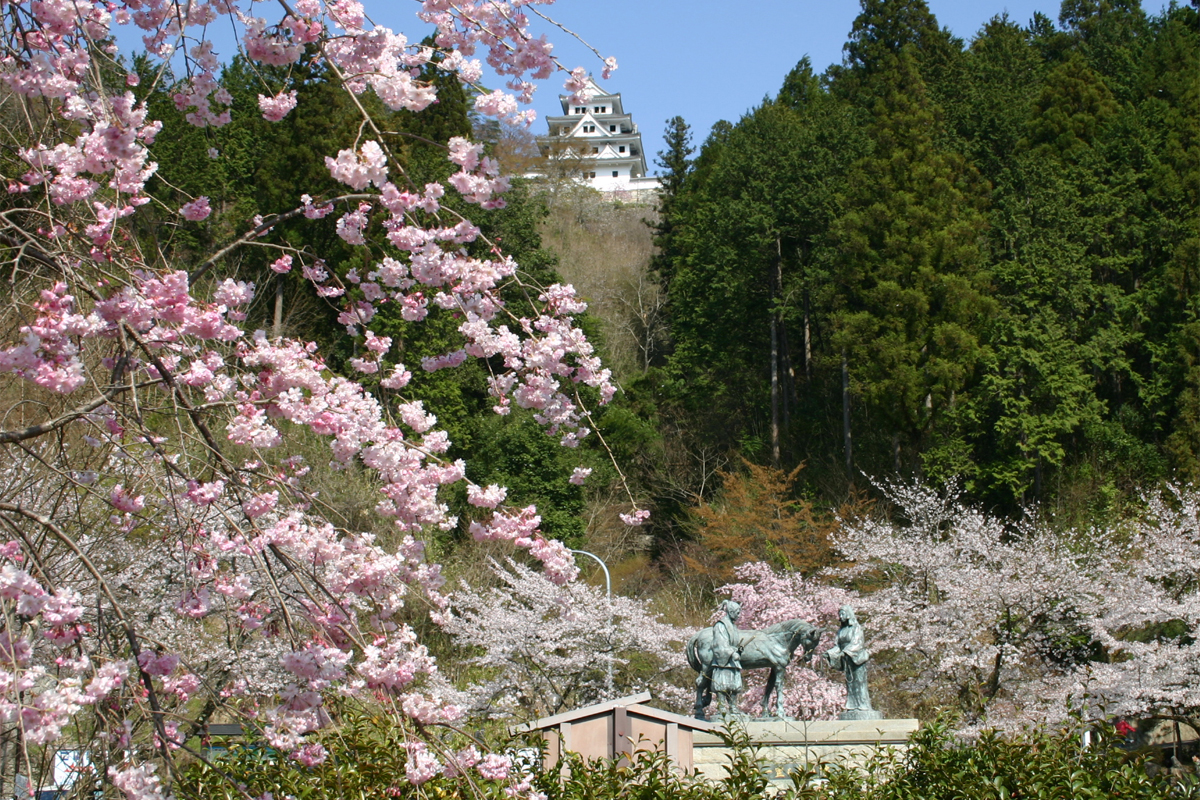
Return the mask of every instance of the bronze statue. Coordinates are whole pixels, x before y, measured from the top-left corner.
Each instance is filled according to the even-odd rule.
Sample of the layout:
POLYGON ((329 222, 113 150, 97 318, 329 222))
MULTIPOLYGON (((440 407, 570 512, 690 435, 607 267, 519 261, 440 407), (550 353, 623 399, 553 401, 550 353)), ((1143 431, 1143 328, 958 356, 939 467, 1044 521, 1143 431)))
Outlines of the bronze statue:
POLYGON ((838 717, 842 720, 866 720, 882 718, 880 713, 872 708, 867 682, 867 666, 870 654, 865 645, 865 636, 852 608, 847 605, 839 609, 840 626, 837 633, 836 644, 825 653, 826 661, 832 668, 842 670, 846 678, 847 694, 846 710, 838 717))
MULTIPOLYGON (((786 668, 796 650, 803 644, 805 659, 816 648, 823 630, 801 619, 786 620, 762 630, 740 631, 727 620, 729 612, 726 607, 726 615, 713 627, 702 629, 688 641, 685 651, 689 666, 697 672, 694 714, 697 719, 705 719, 704 710, 712 701, 712 693, 722 691, 717 688, 718 680, 724 682, 728 677, 722 673, 731 670, 726 659, 730 650, 725 639, 729 628, 737 632, 737 650, 740 669, 770 668, 770 672, 762 701, 762 718, 787 719, 783 702, 786 668), (768 716, 773 695, 775 703, 775 715, 768 716), (716 645, 718 635, 722 638, 720 648, 716 645), (718 626, 723 628, 719 635, 718 626)), ((724 712, 731 708, 736 712, 737 696, 732 701, 718 703, 724 712)), ((741 677, 739 672, 736 682, 740 694, 741 677)))

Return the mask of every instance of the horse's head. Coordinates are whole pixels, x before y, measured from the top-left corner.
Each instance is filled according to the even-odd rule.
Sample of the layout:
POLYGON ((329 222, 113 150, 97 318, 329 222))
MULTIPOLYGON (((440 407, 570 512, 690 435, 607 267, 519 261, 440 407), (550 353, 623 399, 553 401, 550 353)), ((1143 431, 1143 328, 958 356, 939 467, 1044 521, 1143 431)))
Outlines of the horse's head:
POLYGON ((806 655, 815 650, 827 629, 810 626, 806 632, 802 642, 806 655))
POLYGON ((794 653, 796 649, 802 646, 806 658, 817 646, 826 629, 816 627, 801 619, 792 620, 789 650, 794 653))

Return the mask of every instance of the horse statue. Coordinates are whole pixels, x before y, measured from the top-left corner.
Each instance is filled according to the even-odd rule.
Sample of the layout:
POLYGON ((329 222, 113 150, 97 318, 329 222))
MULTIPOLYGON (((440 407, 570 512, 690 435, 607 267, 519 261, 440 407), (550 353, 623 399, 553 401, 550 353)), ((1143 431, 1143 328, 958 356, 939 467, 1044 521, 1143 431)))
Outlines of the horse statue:
MULTIPOLYGON (((797 648, 803 643, 805 658, 809 658, 825 630, 814 626, 802 619, 790 619, 761 630, 739 630, 742 669, 771 668, 762 702, 762 715, 768 714, 772 691, 776 699, 776 719, 786 719, 783 704, 783 694, 786 668, 797 648)), ((711 673, 713 659, 712 628, 704 628, 690 638, 685 648, 688 665, 698 673, 694 712, 697 719, 705 720, 704 709, 712 702, 711 673)))

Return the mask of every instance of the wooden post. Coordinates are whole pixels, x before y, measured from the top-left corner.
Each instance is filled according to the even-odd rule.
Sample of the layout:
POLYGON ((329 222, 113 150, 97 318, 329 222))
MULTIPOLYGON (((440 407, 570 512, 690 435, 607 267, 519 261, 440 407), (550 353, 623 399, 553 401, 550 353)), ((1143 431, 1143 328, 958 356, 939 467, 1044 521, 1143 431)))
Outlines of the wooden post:
POLYGON ((613 757, 621 756, 624 766, 632 763, 633 748, 632 735, 632 728, 626 707, 619 707, 614 709, 613 726, 613 757))

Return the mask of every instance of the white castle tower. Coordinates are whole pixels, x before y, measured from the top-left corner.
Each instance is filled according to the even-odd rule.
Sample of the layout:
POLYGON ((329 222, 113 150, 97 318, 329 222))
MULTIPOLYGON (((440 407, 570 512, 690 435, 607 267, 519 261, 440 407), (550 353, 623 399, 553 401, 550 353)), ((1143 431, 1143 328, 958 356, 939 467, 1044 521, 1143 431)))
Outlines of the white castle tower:
POLYGON ((583 181, 593 188, 606 194, 627 195, 632 199, 649 199, 660 187, 659 179, 646 176, 646 161, 638 128, 623 108, 620 93, 610 94, 589 77, 589 100, 585 103, 577 103, 570 94, 560 96, 563 112, 562 116, 548 116, 549 136, 539 138, 539 144, 544 157, 578 160, 581 166, 583 181))

